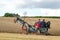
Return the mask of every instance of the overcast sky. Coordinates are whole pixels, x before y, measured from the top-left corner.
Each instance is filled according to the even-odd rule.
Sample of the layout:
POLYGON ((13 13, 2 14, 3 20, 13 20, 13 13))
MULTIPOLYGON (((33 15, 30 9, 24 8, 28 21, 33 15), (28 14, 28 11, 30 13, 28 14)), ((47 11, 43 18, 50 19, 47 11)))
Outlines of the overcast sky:
POLYGON ((26 12, 27 14, 27 16, 60 16, 60 0, 0 0, 0 16, 1 16, 5 15, 3 14, 7 12, 12 13, 17 13, 22 16, 23 16, 23 13, 26 12))

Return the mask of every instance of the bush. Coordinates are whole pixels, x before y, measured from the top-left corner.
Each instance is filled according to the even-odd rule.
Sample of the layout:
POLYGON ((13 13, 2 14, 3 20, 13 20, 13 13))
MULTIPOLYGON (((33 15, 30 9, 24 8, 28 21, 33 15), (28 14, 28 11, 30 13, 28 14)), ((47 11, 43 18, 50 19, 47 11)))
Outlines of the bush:
POLYGON ((4 17, 15 17, 20 15, 17 14, 9 13, 5 13, 4 17))

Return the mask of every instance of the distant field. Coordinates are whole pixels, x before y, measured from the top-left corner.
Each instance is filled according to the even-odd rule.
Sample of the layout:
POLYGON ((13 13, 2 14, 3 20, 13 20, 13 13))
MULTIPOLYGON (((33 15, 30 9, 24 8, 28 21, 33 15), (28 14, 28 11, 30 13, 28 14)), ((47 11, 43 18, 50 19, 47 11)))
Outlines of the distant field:
MULTIPOLYGON (((14 23, 14 19, 16 18, 12 17, 0 17, 0 32, 4 32, 13 33, 20 33, 22 31, 21 28, 22 24, 21 26, 19 23, 14 23)), ((42 19, 46 19, 47 22, 48 20, 51 21, 51 29, 49 29, 49 33, 51 33, 53 35, 57 35, 55 36, 60 35, 60 19, 58 18, 59 19, 55 18, 54 19, 52 18, 40 18, 42 21, 42 19)), ((34 24, 34 22, 39 18, 25 18, 25 21, 32 25, 34 24)), ((22 17, 22 19, 23 19, 23 18, 22 17)))

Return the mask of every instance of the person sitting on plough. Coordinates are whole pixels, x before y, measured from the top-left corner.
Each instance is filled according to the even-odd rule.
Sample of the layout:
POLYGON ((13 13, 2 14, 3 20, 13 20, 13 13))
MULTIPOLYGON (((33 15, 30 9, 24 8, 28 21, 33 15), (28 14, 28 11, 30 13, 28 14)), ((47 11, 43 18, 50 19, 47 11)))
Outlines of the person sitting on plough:
POLYGON ((37 32, 39 30, 40 33, 41 23, 40 19, 38 19, 37 23, 36 21, 34 25, 37 32))
POLYGON ((43 21, 41 23, 41 30, 40 28, 41 33, 49 34, 48 33, 48 29, 46 25, 45 19, 43 19, 43 21))

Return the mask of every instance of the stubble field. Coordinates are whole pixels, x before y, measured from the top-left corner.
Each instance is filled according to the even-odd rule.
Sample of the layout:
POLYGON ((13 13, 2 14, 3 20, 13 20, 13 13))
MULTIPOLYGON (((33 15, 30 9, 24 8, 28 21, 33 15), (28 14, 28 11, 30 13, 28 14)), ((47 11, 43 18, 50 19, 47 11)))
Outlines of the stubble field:
MULTIPOLYGON (((40 18, 42 20, 43 19, 45 19, 47 21, 51 21, 51 27, 48 32, 52 35, 51 36, 39 35, 35 35, 31 34, 33 35, 28 34, 30 35, 23 34, 19 34, 22 32, 21 27, 22 25, 18 23, 14 23, 14 19, 16 18, 10 17, 0 17, 0 40, 56 40, 60 39, 60 19, 58 18, 59 19, 55 18, 40 18), (17 35, 17 33, 18 33, 18 34, 17 35)), ((32 25, 33 25, 36 20, 39 19, 39 18, 25 18, 25 21, 32 25)), ((22 19, 23 19, 23 18, 22 17, 22 19)))

